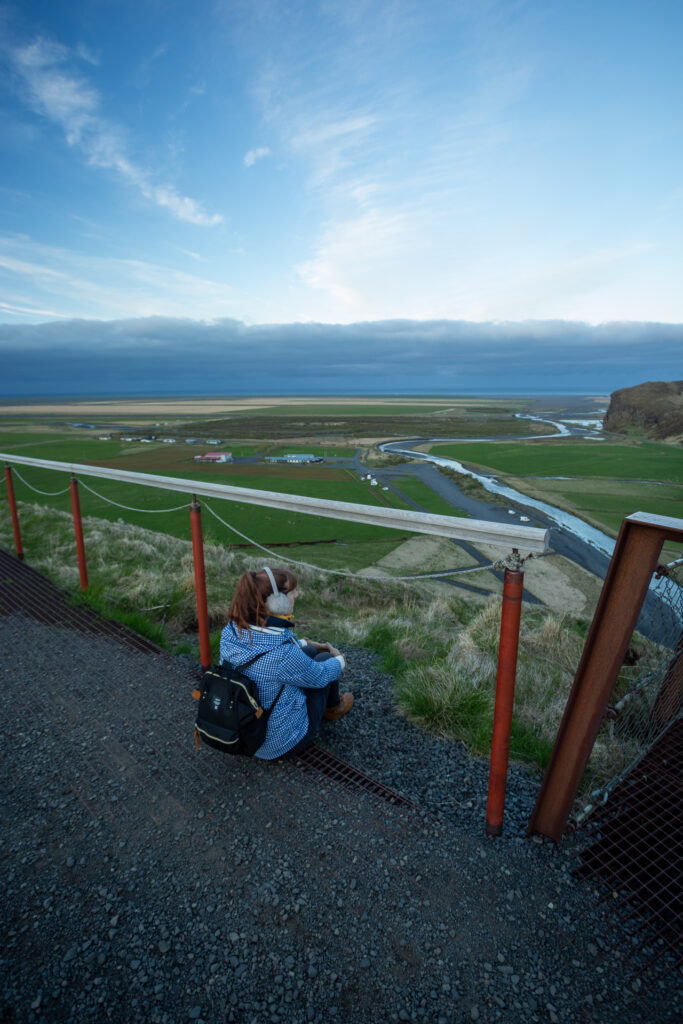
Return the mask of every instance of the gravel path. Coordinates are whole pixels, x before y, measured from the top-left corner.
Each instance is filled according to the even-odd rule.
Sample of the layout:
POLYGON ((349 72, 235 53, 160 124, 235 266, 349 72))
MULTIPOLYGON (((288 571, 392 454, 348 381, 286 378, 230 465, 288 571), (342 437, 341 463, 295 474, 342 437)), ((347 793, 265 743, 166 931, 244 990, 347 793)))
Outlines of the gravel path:
POLYGON ((375 671, 367 651, 351 651, 347 682, 358 698, 352 714, 324 727, 320 743, 420 804, 426 813, 409 812, 340 788, 287 763, 267 764, 193 748, 192 670, 179 659, 133 652, 109 639, 87 636, 17 616, 0 618, 0 688, 2 708, 3 1022, 242 1023, 419 1021, 449 1024, 466 1021, 635 1022, 680 1020, 673 979, 660 978, 647 987, 614 952, 619 940, 584 884, 572 879, 570 853, 521 838, 536 789, 526 773, 513 771, 503 839, 487 840, 483 833, 487 767, 467 757, 460 746, 421 735, 390 709, 390 680, 375 671))

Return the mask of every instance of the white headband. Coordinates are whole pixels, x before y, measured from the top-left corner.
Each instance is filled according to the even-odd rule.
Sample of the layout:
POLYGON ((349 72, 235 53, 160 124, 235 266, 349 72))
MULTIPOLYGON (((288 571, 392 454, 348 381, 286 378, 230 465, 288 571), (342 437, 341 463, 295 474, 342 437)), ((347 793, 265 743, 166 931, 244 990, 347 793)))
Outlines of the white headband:
POLYGON ((279 592, 272 570, 268 566, 264 566, 263 570, 267 575, 271 584, 273 595, 278 596, 280 592, 279 592))

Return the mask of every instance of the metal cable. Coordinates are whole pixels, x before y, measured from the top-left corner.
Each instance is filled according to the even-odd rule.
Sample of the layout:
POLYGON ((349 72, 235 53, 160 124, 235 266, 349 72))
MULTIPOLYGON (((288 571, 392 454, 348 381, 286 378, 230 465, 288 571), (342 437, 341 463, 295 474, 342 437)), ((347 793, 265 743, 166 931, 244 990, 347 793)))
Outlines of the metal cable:
POLYGON ((486 565, 476 566, 464 569, 460 568, 432 573, 406 576, 370 576, 363 574, 320 567, 307 562, 289 558, 266 547, 253 540, 220 517, 206 502, 202 502, 203 506, 223 525, 254 547, 279 560, 311 569, 317 572, 352 578, 367 580, 376 580, 380 582, 392 582, 411 581, 425 579, 433 579, 475 572, 509 568, 513 566, 509 563, 514 562, 514 568, 521 566, 531 555, 521 558, 517 555, 513 555, 486 565))
POLYGON ((127 506, 116 501, 108 498, 98 493, 81 480, 79 480, 79 485, 83 487, 98 498, 114 506, 130 511, 142 513, 157 514, 170 513, 191 507, 189 503, 169 509, 143 509, 127 506))
MULTIPOLYGON (((225 527, 235 533, 252 546, 261 550, 274 558, 319 572, 348 578, 376 580, 382 582, 403 582, 427 579, 436 579, 482 571, 510 569, 519 570, 525 561, 535 556, 531 553, 523 558, 515 553, 485 565, 447 570, 432 573, 401 576, 369 576, 364 574, 325 568, 303 561, 289 558, 260 544, 220 517, 206 502, 202 502, 205 508, 225 527)), ((191 507, 189 503, 169 509, 144 509, 128 506, 102 495, 89 486, 81 479, 78 484, 102 501, 125 510, 138 513, 165 514, 191 507)), ((57 492, 48 492, 42 491, 27 483, 18 471, 13 469, 17 476, 28 488, 46 496, 57 496, 67 492, 69 487, 57 492)))
POLYGON ((59 496, 66 493, 69 489, 69 486, 60 491, 54 492, 49 492, 38 489, 26 481, 17 469, 13 466, 13 474, 17 476, 20 481, 31 490, 44 496, 59 496))

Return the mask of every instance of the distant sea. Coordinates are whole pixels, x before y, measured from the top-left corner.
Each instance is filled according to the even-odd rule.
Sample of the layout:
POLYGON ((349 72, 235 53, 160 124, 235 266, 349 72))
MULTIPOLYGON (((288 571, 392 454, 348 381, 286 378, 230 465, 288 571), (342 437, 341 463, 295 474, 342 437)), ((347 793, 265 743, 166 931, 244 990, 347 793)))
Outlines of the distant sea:
POLYGON ((342 397, 375 399, 380 398, 431 398, 445 400, 463 397, 493 398, 498 397, 591 397, 609 394, 608 390, 597 387, 591 390, 535 388, 504 388, 492 389, 464 388, 447 392, 424 390, 407 391, 347 390, 340 389, 312 392, 308 390, 297 390, 281 391, 264 389, 257 391, 230 391, 218 392, 134 390, 63 393, 53 392, 13 393, 0 393, 0 402, 55 402, 145 399, 211 399, 284 398, 310 398, 314 400, 342 397))

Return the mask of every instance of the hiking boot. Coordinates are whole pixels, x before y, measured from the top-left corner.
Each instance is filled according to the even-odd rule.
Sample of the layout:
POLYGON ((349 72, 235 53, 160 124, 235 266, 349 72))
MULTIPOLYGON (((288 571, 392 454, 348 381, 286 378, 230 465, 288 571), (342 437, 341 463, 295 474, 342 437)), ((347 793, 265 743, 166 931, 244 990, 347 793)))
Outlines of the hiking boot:
POLYGON ((346 692, 341 697, 339 704, 335 706, 328 707, 324 713, 324 718, 329 721, 335 721, 341 718, 351 710, 354 702, 354 695, 350 692, 346 692))

